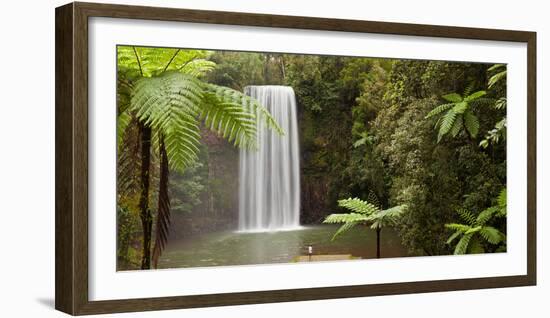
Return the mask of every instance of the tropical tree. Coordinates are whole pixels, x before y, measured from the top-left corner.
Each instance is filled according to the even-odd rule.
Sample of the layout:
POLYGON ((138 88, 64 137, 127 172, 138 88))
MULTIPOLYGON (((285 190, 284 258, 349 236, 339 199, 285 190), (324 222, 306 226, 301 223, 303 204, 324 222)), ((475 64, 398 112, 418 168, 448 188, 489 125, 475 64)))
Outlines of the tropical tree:
POLYGON ((469 85, 462 95, 455 93, 446 94, 441 97, 449 103, 442 104, 436 107, 427 114, 425 118, 430 118, 438 115, 443 114, 436 123, 436 125, 439 129, 437 141, 439 142, 444 136, 449 134, 453 137, 456 137, 461 131, 465 130, 471 138, 475 138, 478 134, 480 123, 473 111, 473 107, 478 100, 486 94, 486 91, 481 90, 471 93, 473 86, 469 85))
POLYGON ((501 243, 506 243, 506 235, 496 228, 488 224, 496 218, 502 217, 506 217, 506 189, 503 189, 499 195, 497 201, 497 205, 487 208, 476 216, 469 211, 461 208, 456 210, 462 220, 467 223, 462 224, 458 223, 445 224, 445 227, 455 232, 447 239, 447 244, 452 244, 455 239, 460 238, 454 249, 454 255, 485 253, 483 242, 493 245, 497 245, 501 243))
POLYGON ((132 122, 138 126, 140 141, 140 185, 139 206, 143 232, 143 245, 141 269, 151 268, 151 258, 154 268, 167 241, 170 218, 170 200, 168 190, 169 169, 182 172, 196 162, 199 150, 201 124, 239 147, 253 149, 256 145, 256 120, 264 120, 268 128, 283 134, 282 130, 266 109, 255 100, 240 92, 228 88, 207 83, 200 79, 203 75, 214 68, 215 64, 207 59, 209 52, 197 50, 165 49, 124 46, 118 46, 118 65, 120 74, 119 87, 122 87, 118 107, 118 120, 119 144, 132 122), (158 205, 156 213, 155 243, 151 257, 151 248, 153 217, 149 203, 152 153, 157 154, 159 163, 159 175, 157 199, 158 205))
POLYGON ((380 258, 380 236, 382 228, 394 225, 400 216, 406 211, 407 207, 406 205, 400 205, 388 209, 382 210, 376 200, 364 201, 358 198, 349 198, 347 199, 339 200, 338 205, 351 211, 351 213, 341 214, 331 214, 325 218, 324 223, 344 223, 333 235, 332 240, 334 240, 343 233, 360 224, 367 225, 376 230, 377 238, 377 258, 380 258))

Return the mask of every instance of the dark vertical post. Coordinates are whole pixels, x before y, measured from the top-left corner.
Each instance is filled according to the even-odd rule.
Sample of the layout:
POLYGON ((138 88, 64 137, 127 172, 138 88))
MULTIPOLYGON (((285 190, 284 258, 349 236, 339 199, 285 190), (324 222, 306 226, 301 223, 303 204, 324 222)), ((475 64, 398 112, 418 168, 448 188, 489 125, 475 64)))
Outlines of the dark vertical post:
POLYGON ((152 224, 152 215, 149 206, 149 187, 150 179, 149 174, 151 154, 150 152, 151 140, 151 128, 146 126, 144 124, 140 124, 141 134, 141 192, 139 205, 140 207, 140 215, 143 231, 143 243, 142 256, 141 269, 150 269, 151 265, 151 246, 152 224))
POLYGON ((377 238, 377 250, 376 257, 379 258, 380 258, 380 237, 381 229, 379 226, 376 230, 377 238))

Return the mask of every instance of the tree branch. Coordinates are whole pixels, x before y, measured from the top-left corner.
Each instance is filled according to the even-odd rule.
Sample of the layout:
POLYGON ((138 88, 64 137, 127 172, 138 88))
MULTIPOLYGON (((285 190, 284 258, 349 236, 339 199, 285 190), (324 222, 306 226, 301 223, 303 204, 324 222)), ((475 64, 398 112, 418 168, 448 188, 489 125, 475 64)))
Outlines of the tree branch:
POLYGON ((132 49, 133 47, 134 54, 135 54, 138 65, 140 72, 140 73, 143 78, 143 72, 141 64, 136 48, 133 45, 132 49))
POLYGON ((172 57, 169 61, 168 63, 163 70, 163 72, 165 72, 172 62, 179 52, 181 50, 179 49, 178 48, 172 57))

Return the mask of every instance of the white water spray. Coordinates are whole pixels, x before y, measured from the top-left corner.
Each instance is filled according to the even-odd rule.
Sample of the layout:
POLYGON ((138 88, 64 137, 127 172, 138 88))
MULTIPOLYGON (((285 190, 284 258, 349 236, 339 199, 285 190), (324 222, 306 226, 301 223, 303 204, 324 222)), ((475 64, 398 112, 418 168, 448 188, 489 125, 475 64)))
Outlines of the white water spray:
POLYGON ((298 131, 295 96, 292 87, 280 86, 249 86, 245 88, 245 93, 259 101, 263 106, 267 108, 284 132, 283 136, 268 128, 262 120, 257 121, 257 132, 258 150, 241 150, 239 164, 239 231, 267 231, 290 230, 299 228, 300 190, 298 131))

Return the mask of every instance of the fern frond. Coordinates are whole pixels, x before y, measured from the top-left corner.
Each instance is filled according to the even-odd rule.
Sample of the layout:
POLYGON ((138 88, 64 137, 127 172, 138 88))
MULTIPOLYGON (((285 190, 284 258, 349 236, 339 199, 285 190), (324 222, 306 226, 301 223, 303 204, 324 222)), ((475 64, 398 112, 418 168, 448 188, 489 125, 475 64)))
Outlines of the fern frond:
POLYGON ((473 234, 478 232, 483 228, 480 226, 476 226, 469 229, 469 230, 465 232, 465 236, 467 234, 473 234))
POLYGON ((127 128, 132 120, 132 117, 128 111, 125 111, 118 115, 117 120, 117 143, 118 147, 116 147, 120 150, 122 143, 124 134, 127 128))
POLYGON ((136 83, 131 102, 132 110, 136 112, 138 119, 163 134, 165 143, 170 165, 174 170, 182 171, 196 160, 200 141, 200 133, 198 117, 203 96, 203 85, 197 78, 176 72, 166 72, 161 76, 141 79, 136 83))
POLYGON ((495 99, 493 98, 481 97, 474 100, 468 102, 469 106, 469 109, 474 109, 478 108, 482 106, 490 105, 494 105, 495 101, 495 99))
POLYGON ((438 137, 438 142, 450 131, 454 124, 458 114, 451 110, 449 110, 442 118, 441 122, 440 123, 440 127, 438 137))
POLYGON ((476 217, 468 210, 461 208, 456 209, 456 210, 460 217, 471 226, 475 225, 476 223, 476 217))
POLYGON ((265 122, 268 128, 275 130, 279 135, 284 135, 285 133, 268 110, 255 99, 238 91, 225 87, 212 84, 206 84, 205 88, 207 92, 215 93, 218 98, 225 103, 238 104, 242 105, 248 109, 251 113, 255 114, 257 120, 260 120, 265 122))
POLYGON ((495 228, 490 226, 483 226, 479 232, 479 233, 485 240, 491 244, 495 245, 499 243, 503 240, 504 236, 505 235, 495 228))
POLYGON ((373 190, 369 190, 369 193, 367 197, 367 202, 371 203, 377 207, 381 209, 382 207, 382 206, 378 198, 378 197, 373 190))
POLYGON ((445 227, 452 230, 456 231, 460 231, 462 233, 466 233, 471 227, 467 225, 455 223, 448 223, 450 224, 445 224, 445 227))
POLYGON ((464 233, 461 231, 456 231, 447 239, 446 244, 450 244, 458 237, 464 233))
POLYGON ((505 78, 507 74, 507 70, 504 70, 490 77, 488 83, 488 88, 490 89, 500 81, 505 78))
POLYGON ((211 71, 216 68, 216 63, 209 60, 201 59, 194 59, 183 65, 179 71, 192 76, 199 77, 211 71))
POLYGON ((400 216, 407 211, 408 207, 407 205, 398 205, 400 206, 395 206, 385 210, 380 211, 374 214, 375 219, 394 219, 400 216))
POLYGON ((470 102, 478 99, 483 96, 485 96, 487 92, 482 90, 483 91, 478 91, 471 94, 464 98, 465 103, 466 102, 470 102))
POLYGON ((473 235, 474 234, 465 234, 459 241, 456 246, 454 252, 455 255, 461 255, 466 254, 468 247, 470 241, 473 235))
POLYGON ((495 103, 494 108, 498 110, 503 109, 505 109, 507 105, 507 98, 503 97, 500 97, 495 103))
POLYGON ((338 228, 338 229, 333 235, 331 239, 331 241, 333 241, 339 236, 344 233, 348 231, 357 225, 361 223, 359 222, 347 222, 338 228))
POLYGON ((470 254, 481 254, 485 253, 485 250, 479 239, 478 240, 477 236, 473 236, 470 241, 467 249, 467 253, 470 254))
POLYGON ((449 133, 450 133, 452 137, 455 137, 459 134, 463 127, 463 118, 462 116, 458 116, 455 121, 449 133))
POLYGON ((478 118, 474 115, 472 111, 468 110, 464 113, 464 125, 466 129, 472 138, 476 137, 479 131, 479 126, 480 126, 478 118))
POLYGON ((470 93, 473 91, 475 84, 475 82, 473 81, 471 81, 466 87, 464 91, 463 96, 467 96, 471 94, 470 93))
POLYGON ((365 222, 369 220, 367 216, 365 214, 355 213, 349 213, 345 214, 332 214, 326 217, 323 223, 331 224, 338 223, 360 222, 365 222))
POLYGON ((497 206, 493 206, 486 209, 479 214, 476 219, 476 225, 481 226, 485 225, 492 217, 493 215, 499 211, 499 209, 497 206))
POLYGON ((398 219, 407 209, 407 205, 400 205, 384 210, 378 212, 370 215, 369 218, 370 221, 373 222, 371 228, 375 229, 377 228, 381 228, 395 225, 398 219))
POLYGON ((468 103, 464 101, 454 104, 452 111, 456 113, 457 114, 462 114, 467 110, 469 105, 468 104, 468 103))
POLYGON ((443 95, 442 98, 452 103, 458 103, 463 101, 463 97, 456 93, 451 93, 449 94, 443 95))
POLYGON ((493 65, 486 70, 489 72, 491 72, 503 67, 506 67, 506 64, 498 63, 493 65))
POLYGON ((446 111, 450 109, 454 106, 454 103, 449 103, 447 104, 443 104, 436 107, 429 112, 425 117, 426 119, 434 116, 446 111))
POLYGON ((350 198, 346 199, 343 199, 338 201, 338 205, 341 207, 347 208, 353 212, 366 215, 370 215, 379 211, 379 208, 373 204, 363 200, 356 198, 350 198))
POLYGON ((256 145, 256 118, 254 114, 248 111, 242 104, 231 102, 227 102, 219 98, 217 94, 210 92, 206 92, 204 98, 200 119, 204 121, 206 126, 235 145, 245 148, 251 148, 256 145))

